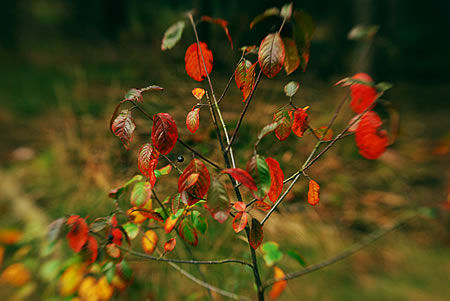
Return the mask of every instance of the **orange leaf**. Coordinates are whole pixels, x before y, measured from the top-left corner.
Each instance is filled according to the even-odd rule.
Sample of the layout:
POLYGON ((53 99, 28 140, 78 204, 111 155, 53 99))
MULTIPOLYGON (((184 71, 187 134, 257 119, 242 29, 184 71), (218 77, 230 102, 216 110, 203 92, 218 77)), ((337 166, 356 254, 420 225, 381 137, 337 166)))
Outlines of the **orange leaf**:
POLYGON ((269 199, 273 202, 275 202, 278 198, 282 191, 283 185, 284 175, 282 170, 281 169, 279 164, 275 159, 271 158, 266 158, 266 162, 269 168, 270 175, 271 177, 271 183, 270 188, 268 193, 269 199))
POLYGON ((70 266, 66 269, 62 275, 59 280, 59 291, 62 296, 69 296, 75 293, 83 278, 85 271, 85 266, 81 264, 77 263, 70 266))
POLYGON ((304 133, 308 127, 308 116, 305 109, 299 108, 294 111, 294 113, 292 126, 292 130, 297 137, 302 137, 304 133))
POLYGON ((9 266, 4 270, 0 276, 0 282, 4 282, 16 287, 25 285, 31 279, 31 275, 28 269, 21 263, 17 263, 9 266))
POLYGON ((328 141, 332 140, 333 136, 333 132, 332 129, 328 129, 327 131, 327 126, 320 126, 322 127, 315 128, 314 131, 317 136, 318 137, 324 141, 328 141), (326 131, 326 135, 324 136, 325 131, 326 131))
POLYGON ((9 244, 14 244, 20 240, 22 239, 23 234, 21 231, 14 229, 1 229, 0 232, 0 243, 9 244))
POLYGON ((246 205, 242 202, 235 202, 234 205, 235 209, 240 212, 242 212, 246 210, 246 205))
POLYGON ((142 238, 142 246, 146 254, 151 254, 153 253, 155 248, 158 241, 158 237, 156 233, 154 231, 150 230, 149 230, 145 232, 142 238))
POLYGON ((278 112, 274 114, 273 118, 273 122, 276 123, 280 122, 280 124, 275 130, 276 137, 281 141, 283 141, 287 139, 290 134, 291 130, 292 124, 291 116, 289 115, 288 111, 284 110, 279 110, 278 112))
POLYGON ((164 248, 165 252, 169 252, 173 251, 174 247, 175 249, 176 243, 176 238, 171 238, 171 239, 167 241, 164 245, 164 248))
POLYGON ((271 206, 265 202, 263 201, 258 201, 253 204, 253 206, 254 208, 259 209, 263 211, 267 211, 271 209, 271 206))
POLYGON ((308 197, 308 203, 314 206, 319 202, 320 198, 319 196, 320 192, 320 187, 318 183, 313 180, 310 180, 309 184, 308 197))
POLYGON ((203 97, 205 93, 205 90, 201 88, 196 88, 192 90, 192 93, 195 98, 200 101, 203 97))
POLYGON ((199 127, 199 113, 200 109, 199 108, 195 108, 187 114, 186 121, 186 125, 188 129, 191 133, 195 133, 199 127))
POLYGON ((232 50, 233 48, 233 44, 232 39, 229 33, 228 26, 227 28, 228 23, 226 20, 219 18, 212 18, 208 16, 202 16, 201 19, 203 21, 209 22, 211 23, 220 25, 223 28, 228 39, 231 47, 232 50))
POLYGON ((237 232, 237 233, 243 230, 247 224, 248 220, 248 215, 245 211, 241 211, 237 213, 232 222, 232 226, 235 232, 237 232))
POLYGON ((212 53, 208 48, 206 43, 200 41, 201 53, 200 52, 196 43, 189 46, 186 52, 185 57, 185 65, 186 71, 191 78, 195 80, 200 82, 204 80, 208 74, 212 71, 213 64, 213 57, 212 53), (203 55, 206 67, 206 73, 205 70, 205 66, 204 66, 201 54, 203 55))
MULTIPOLYGON (((279 297, 286 287, 287 285, 287 281, 285 280, 281 280, 274 283, 271 290, 269 294, 270 298, 275 299, 279 297)), ((274 266, 274 278, 277 279, 285 277, 285 273, 279 268, 276 266, 274 266)))
POLYGON ((255 83, 255 70, 257 62, 256 64, 256 62, 250 66, 247 70, 245 80, 245 84, 243 90, 243 101, 245 102, 250 95, 254 87, 255 83))
POLYGON ((87 241, 85 245, 83 246, 82 253, 84 258, 87 258, 87 262, 90 264, 94 263, 96 261, 98 253, 98 246, 97 242, 93 236, 89 236, 87 241))

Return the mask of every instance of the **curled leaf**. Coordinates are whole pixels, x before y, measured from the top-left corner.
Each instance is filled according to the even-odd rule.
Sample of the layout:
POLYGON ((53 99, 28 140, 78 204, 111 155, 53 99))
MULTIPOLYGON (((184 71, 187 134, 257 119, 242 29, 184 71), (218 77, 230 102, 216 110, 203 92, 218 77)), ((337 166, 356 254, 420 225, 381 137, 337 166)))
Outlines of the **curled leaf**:
POLYGON ((167 241, 164 245, 164 248, 165 252, 169 252, 173 251, 174 247, 175 249, 176 243, 176 238, 171 238, 171 239, 167 241))
POLYGON ((212 71, 213 63, 213 57, 212 53, 208 48, 206 43, 200 41, 201 53, 200 53, 197 43, 190 45, 187 50, 185 56, 185 66, 187 74, 193 79, 200 82, 204 80, 208 74, 212 71), (206 65, 206 72, 205 68, 201 54, 202 54, 206 65))
POLYGON ((202 15, 201 20, 204 21, 211 23, 220 25, 223 28, 228 39, 231 47, 232 50, 233 48, 233 44, 232 39, 227 26, 228 26, 228 22, 226 20, 219 18, 214 18, 207 16, 203 16, 202 15))
POLYGON ((274 7, 273 7, 266 10, 261 14, 256 16, 251 22, 250 24, 250 28, 251 30, 254 26, 254 25, 271 16, 277 16, 280 14, 280 10, 278 8, 274 7))

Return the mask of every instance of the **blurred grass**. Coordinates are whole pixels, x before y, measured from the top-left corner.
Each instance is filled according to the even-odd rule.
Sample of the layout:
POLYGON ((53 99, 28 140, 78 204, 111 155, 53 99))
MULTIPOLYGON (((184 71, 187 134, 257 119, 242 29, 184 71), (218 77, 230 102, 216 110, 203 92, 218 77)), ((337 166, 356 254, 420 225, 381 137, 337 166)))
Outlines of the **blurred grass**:
MULTIPOLYGON (((76 53, 70 48, 37 49, 22 56, 1 53, 4 71, 0 76, 2 144, 0 149, 1 173, 0 181, 14 183, 18 188, 13 193, 0 192, 0 227, 13 227, 30 232, 25 241, 32 242, 35 249, 19 260, 26 261, 37 272, 48 257, 41 254, 36 239, 45 234, 45 225, 32 229, 15 203, 25 198, 35 205, 34 210, 52 220, 64 215, 77 214, 93 218, 107 215, 115 208, 107 196, 109 189, 120 185, 137 172, 136 156, 139 146, 148 139, 151 127, 142 115, 137 118, 138 134, 128 154, 108 130, 109 116, 115 105, 129 88, 157 84, 166 88, 165 92, 145 95, 144 107, 151 113, 169 111, 179 126, 180 135, 217 162, 222 161, 206 109, 201 112, 200 130, 196 136, 191 136, 183 126, 185 115, 195 102, 190 93, 192 88, 206 85, 190 82, 183 70, 181 46, 172 55, 149 50, 147 45, 128 44, 117 47, 108 46, 93 48, 88 45, 76 45, 76 53), (23 158, 17 150, 22 146, 32 151, 31 156, 23 158)), ((265 226, 265 241, 276 240, 283 250, 296 249, 311 265, 338 252, 366 234, 388 223, 401 213, 420 206, 438 207, 448 198, 448 152, 443 155, 434 154, 434 149, 444 142, 448 133, 447 111, 423 105, 420 100, 426 91, 439 91, 446 97, 449 92, 440 87, 414 86, 409 83, 399 83, 386 97, 397 104, 402 117, 402 131, 397 143, 379 160, 374 162, 361 159, 350 136, 311 168, 310 174, 322 187, 321 204, 314 209, 306 204, 307 183, 303 178, 289 195, 279 211, 265 226)), ((289 282, 287 290, 280 300, 448 300, 450 290, 447 284, 450 267, 448 256, 448 215, 443 211, 439 219, 418 219, 354 256, 326 269, 289 282)), ((272 119, 273 112, 285 102, 282 87, 289 80, 300 80, 302 87, 295 101, 299 106, 310 105, 310 121, 316 128, 326 123, 343 91, 313 76, 298 74, 293 79, 280 75, 273 81, 263 80, 235 145, 238 166, 243 167, 250 155, 255 133, 272 119)), ((132 261, 136 279, 129 289, 118 295, 118 299, 142 299, 147 296, 157 300, 206 300, 205 291, 163 263, 132 261)), ((248 245, 231 230, 229 221, 222 226, 209 218, 209 231, 192 250, 196 258, 215 259, 234 257, 249 260, 248 245)), ((286 142, 277 143, 274 137, 266 137, 259 146, 262 154, 278 159, 288 176, 295 171, 313 147, 314 139, 309 133, 303 140, 292 135, 286 142)), ((236 265, 200 266, 213 285, 241 294, 253 296, 253 277, 249 269, 236 265)), ((231 132, 243 106, 238 89, 233 84, 229 94, 222 105, 231 132)), ((55 294, 56 284, 32 290, 31 297, 49 299, 55 294)), ((156 187, 160 196, 175 192, 176 178, 173 174, 166 183, 156 187)), ((221 91, 229 75, 213 71, 213 81, 218 82, 216 94, 221 91)), ((280 265, 285 271, 300 270, 299 264, 285 256, 280 265)), ((64 261, 72 254, 63 241, 56 257, 64 261)), ((173 160, 179 153, 189 160, 190 155, 178 145, 169 156, 173 160)), ((347 109, 336 126, 342 128, 351 115, 347 109)), ((17 247, 8 247, 5 258, 16 257, 17 247)), ((180 244, 173 257, 188 258, 180 244)), ((272 270, 262 267, 263 280, 272 277, 272 270)), ((184 266, 188 271, 198 275, 194 267, 184 266)), ((1 291, 0 298, 10 296, 8 291, 1 291)))

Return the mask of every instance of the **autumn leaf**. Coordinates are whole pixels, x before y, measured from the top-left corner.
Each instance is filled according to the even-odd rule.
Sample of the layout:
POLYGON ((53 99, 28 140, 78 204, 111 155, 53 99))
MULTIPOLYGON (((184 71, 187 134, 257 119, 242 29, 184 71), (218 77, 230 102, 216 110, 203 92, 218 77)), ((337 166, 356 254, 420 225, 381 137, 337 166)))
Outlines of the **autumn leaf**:
POLYGON ((178 22, 170 26, 165 32, 162 40, 161 49, 163 51, 168 50, 174 47, 180 39, 182 35, 183 31, 185 27, 185 22, 183 21, 178 21, 178 22))
POLYGON ((294 31, 295 41, 297 45, 297 48, 299 52, 301 60, 300 65, 303 71, 305 71, 309 61, 310 48, 311 40, 315 30, 315 25, 310 15, 303 11, 295 11, 294 14, 294 18, 295 24, 294 31))
POLYGON ((258 15, 251 21, 250 26, 250 28, 251 30, 254 26, 255 25, 265 19, 272 16, 277 16, 280 14, 280 10, 278 8, 274 7, 271 7, 273 8, 266 9, 262 14, 258 15))
POLYGON ((174 120, 170 114, 166 113, 158 113, 153 116, 152 141, 154 146, 161 154, 166 155, 172 150, 176 143, 178 138, 178 131, 174 120))
POLYGON ((261 43, 259 49, 258 56, 258 60, 261 68, 263 72, 268 78, 272 78, 276 76, 280 71, 283 65, 285 58, 285 48, 282 40, 279 33, 273 33, 266 36, 261 43))
POLYGON ((282 191, 283 185, 284 176, 283 172, 280 167, 280 164, 275 159, 271 158, 266 158, 266 162, 269 168, 270 175, 271 179, 271 183, 270 188, 268 193, 269 199, 273 202, 275 202, 278 198, 282 191))
POLYGON ((247 164, 246 168, 248 173, 251 175, 254 180, 257 187, 257 191, 253 193, 255 197, 259 200, 264 200, 269 192, 271 184, 271 180, 269 168, 265 160, 265 158, 259 155, 255 155, 250 158, 247 164))
POLYGON ((115 135, 120 138, 126 150, 129 150, 130 143, 132 139, 132 136, 135 130, 136 126, 130 110, 126 109, 120 112, 114 120, 111 125, 111 129, 114 134, 115 135))
POLYGON ((292 125, 292 130, 297 137, 302 137, 304 133, 308 128, 308 115, 306 111, 306 109, 298 108, 294 111, 294 113, 292 125))
POLYGON ((148 254, 152 254, 154 251, 156 247, 156 245, 158 241, 158 238, 157 233, 151 230, 147 230, 144 234, 142 238, 142 245, 144 252, 148 254))
POLYGON ((373 82, 372 78, 366 73, 357 73, 351 78, 358 80, 369 83, 369 85, 362 83, 355 83, 350 86, 351 96, 351 101, 350 105, 353 111, 357 113, 363 113, 367 108, 372 108, 377 97, 377 92, 375 88, 371 86, 373 82))
POLYGON ((80 252, 84 244, 87 242, 89 229, 87 224, 84 219, 79 216, 70 216, 67 220, 66 224, 71 228, 68 234, 67 233, 67 238, 69 242, 69 246, 73 249, 73 251, 77 253, 80 252))
POLYGON ((155 148, 149 143, 145 143, 145 144, 141 146, 138 156, 138 168, 142 175, 149 179, 152 189, 156 181, 156 178, 154 172, 158 162, 159 156, 159 151, 155 148))
POLYGON ((146 205, 150 200, 152 193, 152 188, 150 183, 148 182, 139 182, 135 184, 131 193, 130 200, 132 205, 137 207, 141 207, 146 205))
POLYGON ((290 82, 284 86, 284 91, 287 97, 293 97, 299 89, 300 85, 299 83, 295 81, 292 81, 290 82))
POLYGON ((245 203, 241 202, 235 202, 234 205, 235 209, 239 212, 242 212, 246 210, 246 206, 245 203))
POLYGON ((165 252, 169 252, 173 251, 176 245, 176 238, 171 238, 171 239, 167 241, 164 245, 164 248, 165 252))
POLYGON ((220 25, 223 28, 228 39, 231 47, 232 50, 233 48, 233 44, 232 39, 227 26, 228 26, 228 22, 226 20, 219 18, 212 18, 208 16, 202 16, 201 19, 203 21, 209 22, 211 23, 220 25))
POLYGON ((76 263, 71 265, 64 271, 59 280, 59 290, 61 295, 65 297, 73 294, 77 291, 78 287, 83 279, 85 271, 85 265, 78 263, 76 263))
POLYGON ((285 53, 286 51, 285 59, 283 65, 287 75, 289 75, 292 73, 299 67, 300 63, 300 59, 295 41, 289 38, 282 38, 285 48, 285 53))
POLYGON ((327 131, 327 126, 322 126, 318 128, 313 129, 316 135, 316 136, 324 141, 328 141, 332 140, 333 136, 333 131, 332 129, 328 129, 327 131), (325 132, 326 130, 326 134, 324 137, 325 132))
POLYGON ((199 113, 200 109, 199 108, 195 108, 187 114, 186 121, 186 125, 188 129, 191 133, 195 133, 199 127, 199 113))
POLYGON ((185 219, 179 224, 178 228, 179 234, 181 238, 189 244, 193 246, 197 246, 198 242, 198 236, 196 231, 193 226, 188 220, 189 219, 185 219))
POLYGON ((201 53, 198 48, 197 43, 190 45, 187 50, 185 56, 185 66, 187 74, 193 79, 200 82, 206 78, 207 74, 211 73, 213 65, 213 57, 212 53, 208 48, 206 43, 200 41, 201 53), (205 68, 202 58, 201 54, 203 54, 204 61, 206 66, 206 73, 205 68))
POLYGON ((83 257, 87 258, 87 263, 92 264, 96 261, 98 254, 98 246, 97 242, 93 236, 89 236, 86 243, 85 244, 82 249, 82 251, 83 257))
POLYGON ((185 169, 182 174, 179 178, 178 183, 178 192, 181 193, 186 190, 188 196, 187 201, 189 206, 194 204, 198 202, 202 198, 203 198, 208 191, 210 184, 210 176, 208 170, 201 160, 194 158, 190 163, 185 169), (199 174, 198 178, 192 186, 186 188, 186 180, 193 174, 199 174))
POLYGON ((29 282, 31 278, 31 274, 28 268, 24 265, 21 263, 16 263, 6 267, 0 275, 0 283, 6 283, 13 286, 18 287, 22 286, 29 282))
POLYGON ((241 211, 237 213, 232 222, 232 226, 235 232, 237 233, 243 230, 247 224, 248 220, 248 213, 245 212, 245 211, 241 211))
POLYGON ((247 70, 243 92, 243 101, 245 102, 250 95, 255 85, 255 70, 257 63, 256 61, 255 63, 250 66, 247 70))
POLYGON ((200 101, 203 97, 204 96, 206 91, 204 89, 200 88, 194 88, 192 91, 193 96, 198 100, 200 101))
POLYGON ((237 87, 243 92, 245 87, 247 71, 252 65, 251 61, 244 59, 239 62, 239 63, 236 68, 234 76, 237 87))
POLYGON ((222 223, 228 218, 230 210, 230 205, 226 189, 220 181, 216 179, 213 179, 209 188, 207 198, 207 207, 209 212, 211 213, 212 217, 220 223, 222 223))
POLYGON ((257 219, 253 218, 252 221, 251 229, 250 230, 249 241, 252 248, 256 250, 262 242, 263 240, 263 228, 262 226, 257 219))
POLYGON ((245 186, 251 190, 256 191, 257 189, 256 185, 253 179, 248 172, 242 169, 238 168, 228 168, 230 169, 226 169, 221 172, 223 174, 228 174, 231 176, 238 182, 245 186))
POLYGON ((320 199, 320 188, 319 184, 315 181, 314 180, 310 180, 309 182, 308 199, 308 203, 312 205, 313 206, 317 205, 320 199))
POLYGON ((263 201, 256 201, 253 205, 254 208, 259 209, 263 211, 267 211, 271 209, 271 206, 265 202, 263 201))
POLYGON ((280 141, 284 141, 288 138, 291 131, 292 121, 288 111, 283 109, 274 114, 273 118, 273 122, 276 123, 280 122, 280 125, 276 128, 275 132, 276 136, 280 141))
POLYGON ((369 111, 363 115, 356 130, 355 134, 355 138, 357 146, 361 155, 368 159, 373 160, 378 158, 385 150, 388 144, 388 138, 385 131, 379 131, 379 127, 383 124, 378 114, 372 111, 369 111))
MULTIPOLYGON (((275 299, 278 298, 285 289, 287 285, 287 281, 285 280, 279 280, 274 283, 270 292, 269 291, 269 295, 271 299, 275 299)), ((279 267, 275 266, 274 267, 274 277, 275 279, 284 278, 285 276, 285 274, 279 267)))

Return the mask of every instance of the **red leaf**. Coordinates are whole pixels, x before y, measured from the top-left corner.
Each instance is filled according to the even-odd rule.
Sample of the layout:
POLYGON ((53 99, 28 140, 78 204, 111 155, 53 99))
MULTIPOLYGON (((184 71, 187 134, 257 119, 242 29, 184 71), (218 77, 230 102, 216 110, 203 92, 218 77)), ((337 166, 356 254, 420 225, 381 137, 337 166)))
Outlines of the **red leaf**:
POLYGON ((310 180, 309 182, 308 199, 308 203, 314 206, 319 202, 320 198, 320 187, 318 183, 313 180, 310 180))
POLYGON ((259 200, 264 200, 267 196, 270 189, 271 184, 271 180, 270 171, 264 157, 259 155, 254 155, 248 160, 246 168, 247 172, 252 176, 258 189, 257 191, 251 193, 259 200))
POLYGON ((211 23, 220 25, 224 30, 227 37, 230 43, 231 49, 233 49, 233 44, 232 39, 229 33, 228 26, 227 28, 228 23, 226 20, 219 18, 212 18, 208 16, 202 16, 201 19, 203 21, 209 22, 211 23))
MULTIPOLYGON (((377 97, 377 92, 375 88, 364 84, 357 83, 350 86, 351 94, 351 101, 350 105, 354 112, 359 113, 363 112, 370 107, 373 107, 373 104, 377 97)), ((352 79, 356 79, 373 84, 373 80, 368 74, 364 73, 358 73, 353 76, 352 79)))
POLYGON ((357 146, 361 155, 368 159, 373 160, 378 158, 385 150, 388 144, 388 138, 384 131, 380 131, 377 129, 381 126, 382 122, 379 116, 373 111, 369 111, 363 115, 356 131, 355 136, 357 146))
MULTIPOLYGON (((190 45, 187 50, 185 56, 185 63, 186 71, 191 78, 195 80, 200 82, 204 80, 207 76, 203 62, 200 52, 196 43, 190 45)), ((210 74, 213 66, 213 57, 212 53, 208 48, 206 43, 200 41, 201 52, 205 61, 207 73, 210 74)))
POLYGON ((171 116, 167 113, 158 113, 153 116, 152 139, 153 144, 160 153, 164 155, 168 154, 174 147, 178 138, 178 133, 177 128, 175 122, 171 116))
POLYGON ((192 173, 185 179, 179 188, 180 189, 180 193, 190 188, 197 183, 198 180, 200 175, 199 173, 192 173))
POLYGON ((252 221, 252 225, 250 230, 249 241, 252 248, 256 250, 259 246, 263 240, 263 230, 262 226, 257 219, 253 218, 252 221))
POLYGON ((292 125, 292 130, 297 137, 302 137, 304 133, 308 128, 308 116, 306 112, 306 109, 299 108, 294 111, 294 117, 292 125))
POLYGON ((87 241, 83 247, 83 255, 89 259, 86 261, 90 264, 94 263, 97 258, 98 254, 98 246, 97 242, 93 236, 89 236, 87 240, 87 241))
POLYGON ((285 58, 285 48, 282 40, 279 33, 273 33, 266 36, 261 43, 258 54, 258 58, 259 64, 263 72, 268 78, 272 78, 276 76, 280 71, 283 65, 285 58))
POLYGON ((146 143, 139 149, 138 162, 138 168, 142 174, 144 176, 150 179, 151 186, 153 187, 156 180, 154 173, 154 171, 158 162, 159 155, 159 151, 153 147, 150 143, 146 143))
POLYGON ((122 245, 122 240, 123 236, 121 230, 118 228, 113 228, 111 231, 112 238, 112 242, 117 245, 122 245))
POLYGON ((187 167, 179 178, 178 183, 178 189, 179 193, 186 191, 188 200, 187 198, 188 205, 192 205, 199 201, 200 199, 204 197, 208 190, 210 185, 210 176, 208 170, 204 164, 198 159, 193 159, 187 167), (197 181, 191 186, 185 189, 184 189, 186 181, 190 175, 195 173, 199 174, 197 181))
POLYGON ((115 118, 111 125, 111 129, 114 134, 115 135, 120 138, 126 150, 129 150, 129 146, 132 139, 132 136, 136 127, 135 123, 129 110, 126 109, 121 111, 119 115, 115 118))
POLYGON ((196 108, 191 111, 188 114, 186 118, 186 125, 188 129, 191 133, 195 133, 199 127, 199 113, 200 109, 198 108, 196 108))
MULTIPOLYGON (((270 298, 275 299, 279 297, 286 287, 287 285, 287 281, 285 280, 279 280, 281 281, 276 281, 272 287, 272 288, 269 294, 270 298)), ((276 279, 283 278, 285 277, 285 273, 279 268, 276 266, 274 266, 274 278, 276 279)))
POLYGON ((255 83, 255 70, 257 62, 253 63, 248 69, 246 74, 245 83, 243 91, 243 101, 245 102, 250 95, 254 87, 255 83))
POLYGON ((66 223, 71 229, 67 235, 67 238, 69 242, 69 246, 77 253, 80 252, 84 244, 87 242, 89 229, 87 224, 84 219, 79 216, 70 216, 66 223))
POLYGON ((245 203, 241 202, 235 202, 234 205, 235 209, 240 212, 242 212, 246 210, 246 206, 245 203))
POLYGON ((238 168, 230 168, 222 171, 221 173, 225 173, 230 175, 231 176, 238 182, 247 187, 251 190, 256 191, 257 189, 254 179, 252 178, 248 172, 242 169, 238 168))
POLYGON ((283 141, 287 139, 291 131, 292 121, 288 111, 284 110, 281 110, 274 114, 273 121, 274 123, 281 122, 281 124, 276 128, 275 133, 277 138, 281 141, 283 141))
POLYGON ((171 239, 167 241, 164 245, 164 248, 165 252, 169 252, 173 251, 174 247, 175 249, 176 243, 176 238, 171 238, 171 239))
POLYGON ((267 211, 271 209, 271 206, 265 202, 263 201, 258 201, 253 204, 253 206, 254 208, 259 209, 263 211, 267 211))
POLYGON ((242 211, 237 213, 232 222, 232 226, 235 232, 237 232, 237 233, 243 230, 247 224, 248 220, 248 215, 246 212, 242 212, 242 211))
POLYGON ((287 75, 289 75, 292 73, 299 67, 300 63, 300 59, 298 53, 297 47, 295 41, 289 38, 283 38, 283 42, 285 47, 286 54, 284 62, 284 67, 287 75))
POLYGON ((273 202, 275 202, 278 198, 282 191, 283 185, 284 175, 282 170, 281 169, 279 164, 275 159, 271 158, 266 158, 266 162, 269 168, 271 180, 271 183, 270 188, 268 193, 269 199, 273 202))

